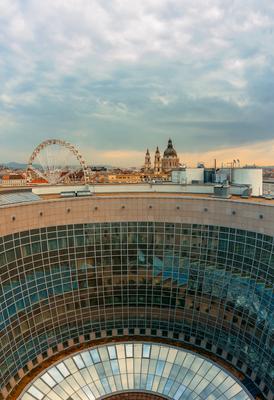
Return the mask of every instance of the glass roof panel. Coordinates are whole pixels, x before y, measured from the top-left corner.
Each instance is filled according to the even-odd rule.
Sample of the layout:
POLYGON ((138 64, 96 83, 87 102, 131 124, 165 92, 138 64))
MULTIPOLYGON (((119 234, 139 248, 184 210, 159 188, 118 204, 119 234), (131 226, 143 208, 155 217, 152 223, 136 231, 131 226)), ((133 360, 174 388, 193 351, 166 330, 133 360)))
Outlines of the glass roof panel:
POLYGON ((104 396, 123 391, 140 391, 145 390, 174 400, 206 400, 248 400, 253 399, 235 378, 216 364, 195 353, 179 348, 175 348, 165 344, 139 343, 123 343, 99 346, 90 350, 85 350, 63 360, 50 367, 33 381, 25 390, 18 399, 25 400, 94 400, 104 396))

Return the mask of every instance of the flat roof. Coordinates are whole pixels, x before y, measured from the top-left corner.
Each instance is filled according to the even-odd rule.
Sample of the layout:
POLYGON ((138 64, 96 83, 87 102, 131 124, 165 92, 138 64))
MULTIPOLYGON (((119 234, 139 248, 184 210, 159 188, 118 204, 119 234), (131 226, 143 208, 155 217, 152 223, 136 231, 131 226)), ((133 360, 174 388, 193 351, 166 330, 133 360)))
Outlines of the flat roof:
MULTIPOLYGON (((266 199, 262 197, 255 197, 243 198, 240 196, 234 195, 229 198, 216 197, 211 194, 184 193, 160 192, 110 192, 104 193, 92 193, 92 197, 137 197, 135 196, 142 197, 171 197, 194 198, 205 198, 210 199, 221 200, 238 201, 250 203, 263 203, 271 205, 274 205, 274 199, 266 199)), ((52 193, 50 194, 39 194, 39 196, 42 200, 61 199, 65 199, 59 194, 52 193)))
POLYGON ((256 203, 268 205, 274 205, 274 199, 269 199, 262 197, 254 197, 244 198, 239 195, 232 195, 228 199, 220 197, 216 197, 211 193, 206 193, 180 192, 180 185, 178 185, 178 191, 173 189, 176 185, 176 184, 169 182, 164 183, 150 185, 149 183, 129 184, 104 184, 67 186, 63 185, 57 186, 48 186, 20 187, 0 187, 0 198, 4 199, 5 195, 9 197, 20 197, 21 202, 24 202, 23 197, 30 197, 26 200, 31 202, 31 194, 33 194, 33 201, 38 200, 64 199, 64 196, 61 196, 61 192, 67 192, 90 191, 92 197, 159 197, 197 198, 229 200, 232 201, 238 201, 248 203, 256 203))

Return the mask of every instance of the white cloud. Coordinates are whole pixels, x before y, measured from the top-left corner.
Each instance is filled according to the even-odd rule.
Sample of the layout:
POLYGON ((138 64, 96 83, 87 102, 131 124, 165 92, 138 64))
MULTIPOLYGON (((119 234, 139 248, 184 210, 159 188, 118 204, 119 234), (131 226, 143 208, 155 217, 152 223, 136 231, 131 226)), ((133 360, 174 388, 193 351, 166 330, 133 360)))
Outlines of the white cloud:
POLYGON ((162 95, 156 94, 150 97, 150 98, 153 102, 158 103, 159 103, 164 106, 168 106, 169 105, 176 100, 176 97, 171 95, 162 95))
POLYGON ((15 126, 16 124, 13 118, 12 118, 7 115, 1 115, 0 113, 0 127, 2 130, 15 126))
MULTIPOLYGON (((174 127, 176 122, 184 120, 185 115, 193 122, 202 115, 208 121, 217 122, 216 112, 212 104, 219 109, 218 121, 226 121, 227 115, 239 131, 236 140, 241 140, 242 134, 238 125, 249 116, 251 124, 255 115, 251 108, 254 103, 259 103, 262 111, 261 121, 256 121, 258 131, 268 136, 272 126, 268 116, 269 98, 268 87, 274 79, 270 72, 274 62, 273 45, 274 9, 269 0, 241 0, 234 2, 215 0, 189 2, 188 0, 141 0, 137 1, 61 0, 0 0, 0 106, 14 121, 19 122, 21 131, 31 129, 41 134, 58 126, 64 131, 80 131, 88 141, 91 124, 97 132, 121 131, 121 146, 137 145, 134 137, 139 135, 145 141, 150 130, 162 137, 167 130, 160 121, 169 121, 170 134, 179 132, 184 142, 181 125, 174 127), (256 97, 258 92, 268 94, 267 101, 262 101, 256 97)), ((216 137, 227 138, 227 130, 225 123, 212 140, 212 146, 216 146, 216 137)), ((202 146, 205 141, 198 138, 195 131, 187 141, 202 146)), ((19 135, 17 124, 13 136, 19 135)), ((105 145, 102 134, 98 141, 105 145)), ((108 146, 115 145, 114 141, 109 141, 108 146)))
POLYGON ((19 39, 20 41, 33 39, 33 34, 27 23, 24 18, 20 15, 15 15, 11 20, 9 29, 10 31, 11 36, 15 39, 19 39))

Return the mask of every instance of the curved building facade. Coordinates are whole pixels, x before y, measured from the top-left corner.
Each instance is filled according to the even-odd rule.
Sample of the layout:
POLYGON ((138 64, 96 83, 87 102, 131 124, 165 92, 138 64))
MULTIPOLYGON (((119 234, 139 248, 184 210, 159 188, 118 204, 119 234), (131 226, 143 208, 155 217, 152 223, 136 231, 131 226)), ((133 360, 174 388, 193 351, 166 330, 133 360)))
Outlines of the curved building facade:
MULTIPOLYGON (((226 396, 224 391, 214 392, 214 388, 205 395, 200 394, 208 387, 193 392, 185 385, 171 395, 165 384, 160 391, 152 390, 146 381, 132 386, 118 387, 117 392, 137 391, 165 398, 206 398, 211 399, 272 398, 273 370, 273 328, 274 210, 272 204, 193 197, 149 195, 129 196, 124 195, 47 201, 1 207, 0 212, 0 272, 1 276, 0 351, 1 399, 82 399, 73 394, 66 396, 56 392, 44 398, 34 382, 34 392, 30 392, 32 379, 41 379, 39 373, 50 373, 52 367, 59 378, 57 365, 73 353, 108 345, 112 342, 135 343, 143 352, 146 341, 148 346, 171 348, 186 352, 191 350, 205 357, 235 378, 245 398, 233 392, 226 396)), ((112 390, 97 394, 86 394, 87 399, 105 397, 112 394, 112 390)), ((80 354, 78 361, 85 363, 85 358, 80 354)), ((198 364, 192 371, 199 372, 198 364)), ((105 353, 110 357, 109 349, 105 349, 105 353)), ((105 374, 103 380, 108 388, 105 374)))

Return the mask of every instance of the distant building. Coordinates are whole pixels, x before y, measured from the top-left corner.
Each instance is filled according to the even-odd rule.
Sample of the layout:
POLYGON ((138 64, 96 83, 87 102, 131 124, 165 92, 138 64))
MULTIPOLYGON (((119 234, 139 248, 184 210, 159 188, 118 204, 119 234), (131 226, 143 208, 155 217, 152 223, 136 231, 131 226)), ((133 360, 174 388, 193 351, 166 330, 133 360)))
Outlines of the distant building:
POLYGON ((145 157, 144 173, 150 173, 157 176, 164 174, 169 173, 174 169, 178 168, 180 165, 179 159, 176 151, 173 146, 171 138, 169 139, 167 147, 164 152, 164 153, 162 158, 158 145, 155 152, 154 161, 154 165, 152 169, 151 159, 149 150, 148 148, 145 157))
POLYGON ((21 174, 5 174, 1 176, 0 177, 0 185, 5 186, 14 186, 12 187, 19 186, 25 186, 26 184, 26 178, 21 174))
POLYGON ((172 183, 184 185, 191 185, 191 191, 196 191, 197 194, 201 190, 205 193, 210 193, 214 185, 218 187, 224 187, 231 186, 231 193, 235 195, 261 196, 263 193, 263 173, 262 168, 254 168, 248 167, 242 168, 238 167, 232 168, 221 168, 215 171, 215 169, 208 169, 199 167, 193 168, 180 167, 171 171, 171 179, 172 183), (198 188, 194 185, 200 186, 198 188))
POLYGON ((161 158, 161 156, 158 146, 157 146, 155 154, 154 165, 154 173, 155 175, 159 175, 162 171, 161 158))
POLYGON ((232 168, 222 168, 217 171, 216 178, 217 182, 222 183, 226 181, 231 184, 238 185, 244 184, 250 186, 252 192, 252 196, 261 196, 263 193, 263 172, 262 168, 246 167, 240 168, 242 167, 236 167, 232 168))
POLYGON ((108 183, 139 183, 143 181, 144 179, 142 174, 138 173, 119 173, 115 174, 108 174, 108 183))
POLYGON ((151 172, 151 159, 149 150, 148 148, 146 154, 145 159, 144 172, 148 173, 151 172))
POLYGON ((173 183, 190 185, 191 184, 203 184, 204 182, 204 168, 176 168, 178 169, 173 169, 171 175, 171 180, 173 183))
POLYGON ((170 171, 174 169, 179 167, 179 159, 177 155, 177 153, 173 146, 172 141, 173 140, 169 139, 167 148, 166 149, 164 152, 162 160, 162 170, 165 172, 170 171))
POLYGON ((33 185, 40 184, 48 184, 49 182, 45 179, 41 177, 37 177, 37 178, 31 180, 31 184, 33 185))

